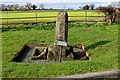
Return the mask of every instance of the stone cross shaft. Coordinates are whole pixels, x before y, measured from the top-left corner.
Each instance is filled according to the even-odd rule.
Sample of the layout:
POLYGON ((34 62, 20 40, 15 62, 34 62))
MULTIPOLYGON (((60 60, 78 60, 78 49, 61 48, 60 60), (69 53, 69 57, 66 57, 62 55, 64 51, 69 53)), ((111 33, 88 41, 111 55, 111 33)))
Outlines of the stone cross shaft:
POLYGON ((60 11, 62 12, 58 12, 56 22, 56 35, 55 40, 60 41, 62 41, 67 42, 68 40, 68 16, 67 12, 66 12, 60 11))
POLYGON ((56 49, 55 50, 55 54, 59 56, 59 58, 58 58, 61 63, 61 59, 62 61, 64 59, 66 54, 65 49, 65 47, 68 47, 63 45, 67 45, 66 44, 68 41, 68 16, 67 12, 63 11, 59 11, 61 12, 58 12, 56 22, 56 28, 55 32, 56 30, 55 35, 55 43, 56 49))

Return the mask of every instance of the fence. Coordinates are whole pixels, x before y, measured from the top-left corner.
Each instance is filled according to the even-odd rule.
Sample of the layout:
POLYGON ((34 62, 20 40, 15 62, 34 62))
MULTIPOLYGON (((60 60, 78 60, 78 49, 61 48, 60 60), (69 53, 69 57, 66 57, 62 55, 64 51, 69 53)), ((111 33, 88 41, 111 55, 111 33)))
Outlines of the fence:
MULTIPOLYGON (((46 12, 41 11, 43 12, 37 11, 32 11, 34 12, 30 11, 32 12, 28 11, 29 12, 25 11, 17 12, 12 12, 9 11, 5 12, 1 12, 2 14, 2 18, 0 18, 0 21, 2 25, 13 24, 19 24, 34 23, 49 22, 54 22, 56 21, 56 17, 57 11, 52 11, 54 12, 50 11, 44 11, 46 12)), ((101 13, 96 13, 96 11, 68 11, 68 14, 71 14, 67 16, 69 17, 68 18, 69 22, 104 22, 106 20, 106 16, 99 14, 101 13)))

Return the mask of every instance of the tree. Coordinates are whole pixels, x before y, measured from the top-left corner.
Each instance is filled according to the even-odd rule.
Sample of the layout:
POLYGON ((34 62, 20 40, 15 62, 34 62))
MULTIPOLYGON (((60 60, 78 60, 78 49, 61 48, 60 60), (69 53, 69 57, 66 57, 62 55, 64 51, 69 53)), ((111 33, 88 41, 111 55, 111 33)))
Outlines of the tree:
POLYGON ((53 10, 53 8, 50 8, 50 10, 53 10))
POLYGON ((64 3, 63 7, 64 11, 66 9, 66 5, 64 3))
POLYGON ((8 5, 6 6, 7 10, 11 10, 11 5, 8 5))
POLYGON ((84 7, 83 5, 83 10, 89 10, 89 5, 85 5, 84 7))
POLYGON ((13 4, 11 5, 7 5, 7 10, 15 10, 13 8, 13 4))
POLYGON ((94 4, 90 4, 90 6, 89 6, 91 10, 94 10, 95 5, 94 4))
POLYGON ((25 5, 25 6, 29 11, 31 9, 32 5, 30 2, 27 2, 25 5))
POLYGON ((81 6, 79 6, 79 8, 81 11, 83 7, 81 6))
POLYGON ((117 5, 118 8, 120 8, 120 0, 117 5))
POLYGON ((111 2, 111 4, 110 5, 114 8, 118 7, 117 6, 117 2, 111 2))
POLYGON ((0 4, 0 11, 2 11, 2 4, 0 4))
POLYGON ((0 4, 0 10, 2 11, 6 10, 6 5, 4 4, 0 4))
POLYGON ((25 10, 26 9, 25 6, 20 6, 20 10, 25 10))
POLYGON ((120 1, 116 2, 111 2, 111 4, 110 5, 115 8, 120 8, 120 1))
POLYGON ((109 15, 115 12, 115 9, 112 7, 99 7, 95 9, 102 12, 106 15, 108 14, 109 15))
POLYGON ((41 9, 45 9, 44 6, 44 4, 40 4, 39 8, 41 9))
POLYGON ((33 10, 34 10, 38 7, 36 5, 32 5, 33 10))
POLYGON ((19 10, 20 7, 19 4, 14 4, 13 6, 14 10, 19 10))
POLYGON ((111 24, 114 20, 115 22, 115 8, 114 8, 110 6, 106 7, 99 7, 95 9, 97 10, 104 13, 107 18, 108 21, 109 19, 111 24))

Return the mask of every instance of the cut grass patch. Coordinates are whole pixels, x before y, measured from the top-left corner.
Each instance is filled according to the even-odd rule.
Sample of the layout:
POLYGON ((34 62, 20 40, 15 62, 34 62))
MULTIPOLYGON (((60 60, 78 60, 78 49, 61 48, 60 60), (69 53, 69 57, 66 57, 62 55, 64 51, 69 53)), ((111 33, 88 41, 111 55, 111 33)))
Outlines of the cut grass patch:
POLYGON ((52 44, 54 43, 55 35, 55 28, 54 26, 51 28, 46 29, 42 28, 43 27, 48 24, 43 25, 39 25, 37 26, 42 26, 40 27, 33 27, 24 29, 24 28, 19 27, 18 29, 14 30, 13 31, 14 28, 11 29, 6 31, 2 32, 2 57, 3 65, 2 63, 3 69, 3 78, 40 78, 53 77, 57 77, 76 74, 81 74, 89 72, 93 72, 109 70, 118 69, 118 26, 119 24, 108 25, 104 24, 105 25, 99 24, 87 24, 73 23, 69 23, 68 42, 68 44, 73 45, 80 43, 82 43, 87 48, 87 52, 90 54, 92 54, 91 56, 91 60, 89 61, 78 61, 80 60, 74 61, 70 61, 59 63, 60 62, 48 63, 25 63, 9 62, 14 56, 23 46, 25 44, 29 44, 33 43, 38 44, 52 44))

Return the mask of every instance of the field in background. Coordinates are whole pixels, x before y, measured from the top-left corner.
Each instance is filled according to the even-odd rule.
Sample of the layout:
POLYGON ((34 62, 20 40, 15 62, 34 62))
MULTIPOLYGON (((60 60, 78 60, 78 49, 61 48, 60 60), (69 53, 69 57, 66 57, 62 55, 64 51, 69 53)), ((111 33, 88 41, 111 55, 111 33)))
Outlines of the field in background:
MULTIPOLYGON (((0 16, 1 20, 0 20, 2 23, 3 24, 18 23, 31 23, 46 22, 55 22, 56 20, 57 12, 59 11, 2 11, 1 14, 2 12, 2 16, 0 16)), ((99 13, 95 11, 68 11, 69 21, 104 21, 105 19, 105 17, 103 13, 99 13)))
MULTIPOLYGON (((2 73, 4 78, 41 78, 56 77, 70 75, 77 74, 81 74, 89 72, 93 72, 109 70, 118 69, 118 25, 120 24, 115 24, 109 25, 106 23, 88 23, 69 23, 69 30, 68 35, 69 33, 68 40, 68 44, 73 45, 80 43, 82 43, 85 47, 86 48, 88 53, 91 54, 91 60, 89 61, 78 61, 80 60, 75 61, 71 61, 59 63, 33 63, 29 64, 31 63, 24 64, 26 63, 9 62, 15 55, 23 46, 25 44, 43 44, 52 44, 54 43, 55 27, 55 23, 46 24, 44 23, 45 24, 40 23, 42 24, 26 25, 21 25, 21 27, 17 25, 17 27, 13 27, 11 26, 5 30, 3 28, 2 37, 2 68, 3 72, 2 73)), ((76 15, 75 14, 74 11, 72 14, 76 15)))

